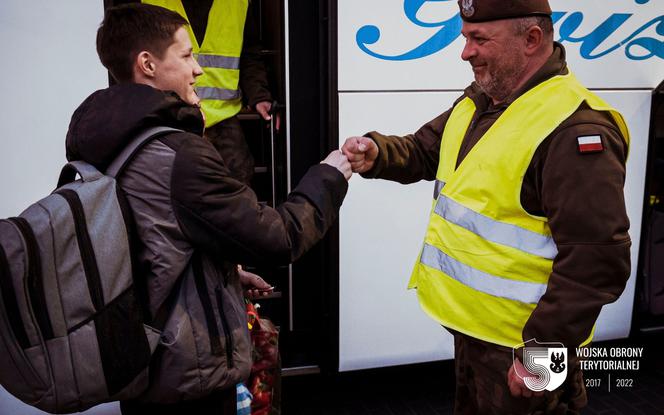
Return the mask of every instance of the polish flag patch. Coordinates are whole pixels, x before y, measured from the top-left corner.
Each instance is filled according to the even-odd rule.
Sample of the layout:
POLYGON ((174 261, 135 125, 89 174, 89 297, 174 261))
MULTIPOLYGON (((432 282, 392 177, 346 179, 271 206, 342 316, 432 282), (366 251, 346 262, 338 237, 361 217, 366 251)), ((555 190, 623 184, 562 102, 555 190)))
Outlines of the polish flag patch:
POLYGON ((592 153, 599 152, 603 151, 603 147, 601 137, 598 135, 591 136, 581 136, 577 138, 578 144, 578 148, 580 153, 592 153))

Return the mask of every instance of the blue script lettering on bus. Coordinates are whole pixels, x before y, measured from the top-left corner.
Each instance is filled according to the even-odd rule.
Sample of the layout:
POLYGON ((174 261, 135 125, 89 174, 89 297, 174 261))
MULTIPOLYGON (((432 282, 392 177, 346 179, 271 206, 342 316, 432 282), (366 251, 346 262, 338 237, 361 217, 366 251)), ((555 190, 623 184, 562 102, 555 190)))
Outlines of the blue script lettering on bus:
MULTIPOLYGON (((596 59, 623 48, 627 58, 631 60, 645 60, 656 57, 664 60, 664 15, 658 16, 643 24, 635 31, 616 44, 605 44, 608 38, 618 32, 626 22, 635 17, 633 13, 614 13, 595 28, 589 31, 585 28, 580 29, 584 21, 584 13, 576 11, 553 11, 552 18, 554 24, 560 23, 558 41, 562 43, 578 43, 581 57, 588 60, 596 59), (659 38, 649 37, 643 33, 653 29, 659 38), (587 34, 581 36, 575 34, 582 31, 587 34)), ((381 36, 381 31, 376 25, 365 25, 356 32, 356 43, 363 52, 377 59, 395 61, 413 60, 432 55, 444 49, 460 37, 462 22, 459 13, 449 18, 434 22, 424 22, 417 17, 418 12, 426 3, 454 1, 456 0, 404 0, 404 13, 408 21, 421 28, 439 28, 432 36, 409 51, 395 55, 386 55, 371 50, 369 46, 378 42, 381 36)), ((639 5, 647 4, 650 0, 634 0, 639 5)))

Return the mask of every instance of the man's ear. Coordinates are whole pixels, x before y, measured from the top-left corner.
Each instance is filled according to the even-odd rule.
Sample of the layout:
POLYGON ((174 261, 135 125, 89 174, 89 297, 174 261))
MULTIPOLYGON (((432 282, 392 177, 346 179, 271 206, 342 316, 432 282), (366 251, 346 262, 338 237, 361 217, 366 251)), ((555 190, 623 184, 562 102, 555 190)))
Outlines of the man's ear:
POLYGON ((544 41, 544 34, 542 30, 539 26, 536 25, 529 28, 526 33, 526 47, 525 52, 527 56, 531 56, 537 54, 542 46, 544 41))
POLYGON ((150 79, 154 78, 156 69, 154 57, 147 51, 141 51, 137 56, 135 63, 138 74, 142 77, 150 79))

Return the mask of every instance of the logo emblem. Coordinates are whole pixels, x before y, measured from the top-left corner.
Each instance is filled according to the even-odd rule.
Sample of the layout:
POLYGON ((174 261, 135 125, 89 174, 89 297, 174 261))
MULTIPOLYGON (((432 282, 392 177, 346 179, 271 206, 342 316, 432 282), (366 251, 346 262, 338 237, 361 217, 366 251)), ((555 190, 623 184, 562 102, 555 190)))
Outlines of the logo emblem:
POLYGON ((539 343, 534 338, 517 346, 513 350, 513 359, 516 360, 515 350, 524 346, 523 353, 523 365, 529 373, 520 373, 516 370, 516 374, 523 379, 525 384, 528 389, 537 392, 545 390, 549 391, 553 391, 563 384, 567 376, 567 349, 562 343, 539 343))
POLYGON ((465 17, 472 17, 475 12, 475 10, 473 4, 473 0, 462 0, 461 3, 462 8, 462 12, 465 17))

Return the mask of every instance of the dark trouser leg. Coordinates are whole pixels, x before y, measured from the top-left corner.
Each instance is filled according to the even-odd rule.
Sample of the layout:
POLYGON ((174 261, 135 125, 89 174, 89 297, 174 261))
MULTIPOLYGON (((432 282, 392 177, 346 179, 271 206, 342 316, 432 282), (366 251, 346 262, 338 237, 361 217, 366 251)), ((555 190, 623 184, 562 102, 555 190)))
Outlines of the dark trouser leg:
POLYGON ((231 387, 224 390, 215 392, 203 398, 171 404, 161 404, 143 403, 135 401, 125 401, 120 403, 121 411, 123 415, 209 415, 235 415, 237 412, 237 396, 235 387, 231 387))
POLYGON ((569 369, 566 382, 553 392, 545 391, 542 396, 529 398, 517 398, 512 396, 507 385, 507 373, 512 363, 512 349, 481 341, 459 333, 454 333, 455 341, 455 368, 457 379, 455 406, 455 415, 478 414, 531 414, 535 415, 546 414, 559 415, 578 414, 580 409, 586 405, 587 401, 582 375, 578 366, 569 369))
POLYGON ((473 371, 468 359, 466 347, 462 337, 458 335, 454 335, 455 351, 455 369, 456 381, 455 396, 454 415, 470 415, 478 413, 477 402, 477 392, 475 389, 475 383, 473 379, 473 371))
POLYGON ((254 167, 254 159, 246 142, 242 127, 238 118, 234 116, 206 129, 204 136, 213 144, 224 161, 225 165, 229 168, 232 177, 246 184, 249 184, 253 175, 254 167))

